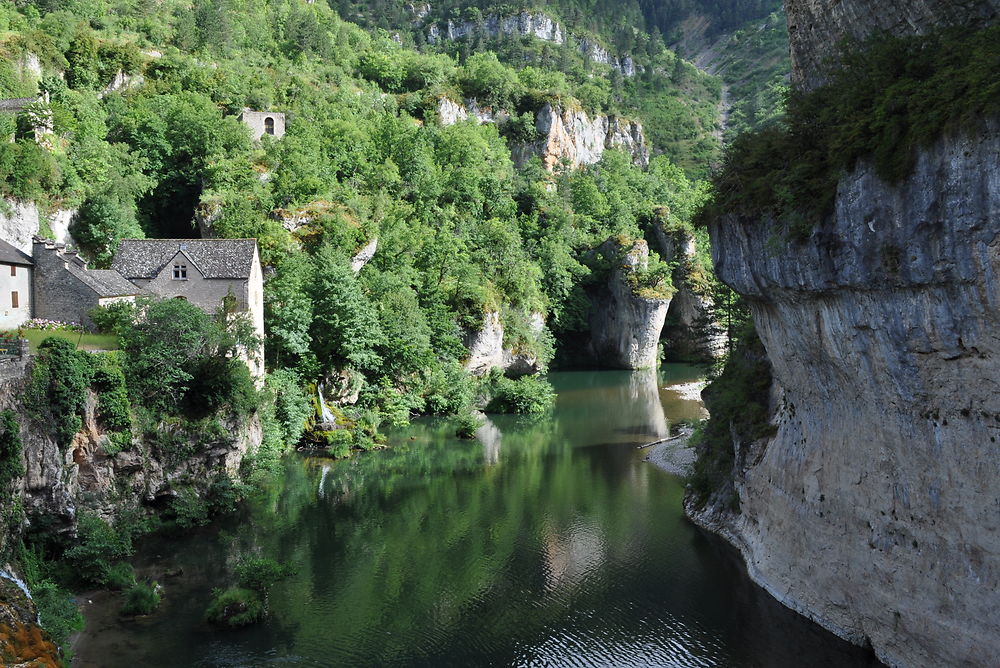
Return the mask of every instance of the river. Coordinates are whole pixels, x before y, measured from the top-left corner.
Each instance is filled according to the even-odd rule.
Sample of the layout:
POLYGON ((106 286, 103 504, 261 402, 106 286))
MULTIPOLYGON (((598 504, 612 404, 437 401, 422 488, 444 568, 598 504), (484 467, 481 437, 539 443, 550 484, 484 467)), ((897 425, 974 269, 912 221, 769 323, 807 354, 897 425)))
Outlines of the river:
POLYGON ((636 445, 662 437, 672 422, 702 415, 700 402, 674 385, 697 380, 696 369, 670 364, 659 372, 562 372, 549 376, 559 395, 552 415, 536 421, 493 415, 474 441, 457 440, 445 420, 421 420, 391 436, 392 447, 339 461, 292 456, 267 490, 235 516, 188 536, 147 540, 135 563, 139 574, 158 578, 166 592, 159 612, 136 622, 117 620, 118 594, 99 594, 85 600, 88 627, 78 642, 74 667, 414 666, 875 666, 875 660, 780 606, 749 580, 734 550, 694 528, 681 514, 682 481, 646 463, 636 445), (218 631, 202 621, 213 587, 228 586, 236 558, 252 551, 296 567, 296 573, 274 586, 269 596, 270 616, 265 623, 239 631, 218 631))

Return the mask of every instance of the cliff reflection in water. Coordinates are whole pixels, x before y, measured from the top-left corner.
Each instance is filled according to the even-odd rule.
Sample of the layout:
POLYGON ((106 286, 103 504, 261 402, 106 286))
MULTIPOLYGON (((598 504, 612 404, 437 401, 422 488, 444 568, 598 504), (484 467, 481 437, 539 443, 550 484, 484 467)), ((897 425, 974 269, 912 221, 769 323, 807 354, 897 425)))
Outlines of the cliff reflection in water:
POLYGON ((395 435, 392 448, 339 461, 293 458, 263 497, 219 534, 196 535, 149 548, 164 557, 140 573, 181 567, 185 575, 168 581, 163 611, 139 626, 110 621, 97 637, 86 638, 79 651, 80 666, 260 666, 286 662, 301 665, 496 665, 857 666, 851 650, 767 601, 726 559, 725 552, 707 542, 681 515, 681 482, 645 463, 635 445, 664 436, 671 421, 699 416, 700 405, 661 388, 670 380, 648 373, 576 372, 552 375, 560 397, 552 415, 534 420, 492 415, 480 442, 454 439, 452 425, 440 420, 423 421, 395 435), (200 621, 212 587, 225 583, 239 554, 260 552, 297 567, 299 572, 271 589, 269 621, 256 627, 231 633, 214 633, 200 621))

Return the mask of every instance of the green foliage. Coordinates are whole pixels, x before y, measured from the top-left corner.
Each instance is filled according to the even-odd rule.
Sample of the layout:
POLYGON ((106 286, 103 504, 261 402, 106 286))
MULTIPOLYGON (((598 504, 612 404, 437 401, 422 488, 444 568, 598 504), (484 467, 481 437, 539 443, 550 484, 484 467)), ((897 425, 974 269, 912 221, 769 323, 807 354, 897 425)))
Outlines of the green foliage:
POLYGON ((14 412, 8 409, 0 412, 0 494, 9 495, 13 481, 24 475, 24 467, 22 463, 22 452, 23 448, 20 436, 20 426, 14 412))
POLYGON ((121 612, 122 616, 148 615, 155 611, 161 601, 160 587, 156 582, 150 583, 134 583, 125 594, 125 599, 122 605, 121 612))
POLYGON ((133 303, 122 301, 103 306, 98 306, 88 312, 88 316, 92 319, 100 332, 120 336, 130 329, 136 318, 136 309, 133 303))
POLYGON ((703 506, 711 497, 722 506, 738 502, 733 486, 735 456, 734 448, 744 449, 757 439, 773 435, 774 428, 769 421, 769 404, 772 379, 770 363, 763 346, 753 329, 740 335, 738 346, 727 357, 721 374, 710 382, 703 394, 710 417, 700 425, 689 444, 696 449, 697 457, 688 485, 696 503, 703 506))
POLYGON ((74 602, 71 593, 50 580, 45 579, 29 586, 33 600, 38 610, 41 625, 49 634, 54 642, 61 647, 67 647, 70 636, 84 628, 85 620, 80 610, 74 602))
POLYGON ((242 330, 241 323, 227 319, 220 322, 185 300, 150 301, 142 306, 143 316, 122 332, 123 354, 122 361, 130 395, 147 410, 170 415, 184 414, 196 419, 206 418, 224 409, 240 417, 253 411, 257 404, 256 392, 246 366, 236 355, 240 350, 253 347, 253 339, 242 330))
POLYGON ((68 447, 74 435, 80 430, 86 399, 86 391, 91 382, 92 364, 88 353, 78 352, 74 344, 62 338, 49 337, 40 344, 33 368, 31 381, 28 392, 28 405, 33 415, 41 422, 51 425, 57 441, 62 448, 68 447))
POLYGON ((127 562, 122 561, 116 563, 110 567, 107 573, 106 586, 112 589, 124 590, 130 588, 136 584, 136 579, 133 567, 127 562))
POLYGON ((919 147, 927 145, 946 132, 974 127, 979 119, 998 113, 1000 105, 995 74, 1000 64, 1000 28, 993 27, 978 32, 948 31, 922 37, 880 38, 847 47, 842 56, 842 67, 831 73, 827 84, 811 92, 790 94, 784 121, 736 139, 727 152, 724 165, 714 180, 714 199, 704 215, 712 218, 728 214, 753 217, 770 215, 786 225, 792 236, 806 236, 815 224, 831 213, 839 177, 862 160, 873 162, 878 176, 893 184, 908 175, 919 147))
POLYGON ((114 352, 95 356, 96 364, 91 383, 91 387, 98 393, 97 417, 110 432, 126 432, 130 437, 132 424, 132 419, 128 393, 124 374, 121 369, 118 356, 114 352))
POLYGON ((213 597, 205 615, 208 621, 218 625, 230 628, 239 628, 263 620, 266 615, 266 609, 259 593, 253 590, 233 587, 225 589, 217 589, 213 591, 213 597))
POLYGON ((474 439, 476 432, 483 424, 483 419, 479 417, 474 413, 470 411, 456 417, 455 422, 455 435, 461 438, 468 439, 474 439))
POLYGON ((505 378, 498 370, 494 370, 489 377, 486 390, 490 398, 486 406, 486 412, 499 413, 540 414, 551 408, 555 400, 555 394, 550 384, 545 380, 537 377, 527 376, 516 379, 505 378))
POLYGON ((280 564, 273 559, 267 557, 251 556, 244 556, 239 561, 235 570, 236 576, 240 587, 256 591, 264 594, 275 583, 293 574, 294 570, 280 564))
POLYGON ((88 584, 106 585, 111 580, 116 562, 131 555, 132 551, 132 536, 126 532, 119 531, 97 516, 86 512, 78 513, 77 536, 75 543, 65 551, 64 558, 73 567, 76 577, 88 584))
POLYGON ((178 491, 171 503, 171 511, 175 525, 180 528, 186 530, 207 524, 209 520, 209 506, 196 489, 185 487, 178 491))

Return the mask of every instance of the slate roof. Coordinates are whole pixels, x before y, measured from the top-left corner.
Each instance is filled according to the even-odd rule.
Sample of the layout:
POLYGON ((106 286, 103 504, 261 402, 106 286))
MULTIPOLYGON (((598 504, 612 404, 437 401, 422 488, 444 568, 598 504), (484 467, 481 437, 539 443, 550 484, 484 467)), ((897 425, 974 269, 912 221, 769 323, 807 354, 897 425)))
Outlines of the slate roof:
POLYGON ((127 280, 118 272, 114 270, 94 270, 84 269, 70 262, 66 265, 68 271, 93 290, 100 297, 107 297, 130 296, 145 294, 146 291, 127 280))
POLYGON ((164 267, 182 250, 188 256, 205 278, 246 279, 250 276, 256 245, 256 239, 126 239, 121 241, 112 263, 112 269, 128 279, 150 279, 156 277, 164 267))
POLYGON ((34 266, 31 257, 5 241, 0 240, 0 263, 28 266, 34 266))

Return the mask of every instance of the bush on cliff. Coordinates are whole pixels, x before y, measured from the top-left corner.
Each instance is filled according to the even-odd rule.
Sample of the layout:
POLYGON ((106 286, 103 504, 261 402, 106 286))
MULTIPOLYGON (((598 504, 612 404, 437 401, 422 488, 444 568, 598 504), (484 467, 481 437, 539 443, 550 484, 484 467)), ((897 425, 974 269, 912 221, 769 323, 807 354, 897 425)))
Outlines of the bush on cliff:
POLYGON ((829 83, 810 92, 791 92, 787 102, 787 113, 784 120, 737 138, 727 149, 722 167, 714 178, 714 199, 702 214, 710 219, 729 214, 750 217, 772 215, 787 226, 793 235, 805 236, 814 225, 832 211, 838 178, 860 160, 872 161, 879 176, 892 184, 906 177, 915 162, 917 149, 934 141, 945 133, 969 128, 1000 112, 1000 87, 996 74, 1000 69, 1000 25, 977 32, 950 30, 927 36, 900 38, 879 37, 863 44, 849 44, 844 49, 841 68, 829 74, 829 83))
POLYGON ((745 447, 755 440, 775 433, 770 421, 769 404, 772 379, 770 363, 763 345, 754 331, 750 329, 741 335, 736 346, 726 359, 722 372, 704 390, 703 395, 710 417, 699 426, 689 444, 696 449, 697 457, 687 486, 696 505, 700 507, 710 500, 721 506, 739 503, 733 487, 737 448, 745 447))
POLYGON ((63 448, 68 447, 73 437, 81 428, 86 399, 86 390, 90 384, 93 371, 89 353, 76 351, 75 344, 65 339, 50 336, 40 343, 33 368, 27 397, 29 409, 39 422, 51 425, 58 444, 63 448))

